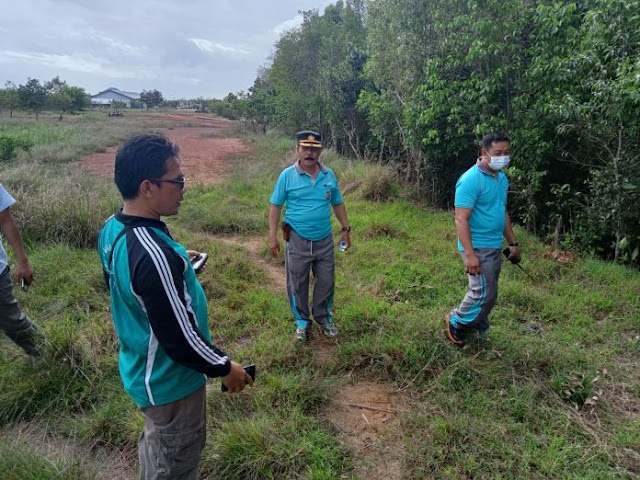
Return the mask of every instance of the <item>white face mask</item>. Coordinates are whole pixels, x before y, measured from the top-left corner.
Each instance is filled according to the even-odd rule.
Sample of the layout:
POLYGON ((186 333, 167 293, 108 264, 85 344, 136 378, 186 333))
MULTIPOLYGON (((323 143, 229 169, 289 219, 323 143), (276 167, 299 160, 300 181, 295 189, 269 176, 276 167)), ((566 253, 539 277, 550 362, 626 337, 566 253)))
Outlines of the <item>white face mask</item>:
POLYGON ((509 154, 504 156, 490 156, 490 160, 489 165, 490 168, 497 171, 501 170, 505 168, 510 164, 510 158, 509 154))

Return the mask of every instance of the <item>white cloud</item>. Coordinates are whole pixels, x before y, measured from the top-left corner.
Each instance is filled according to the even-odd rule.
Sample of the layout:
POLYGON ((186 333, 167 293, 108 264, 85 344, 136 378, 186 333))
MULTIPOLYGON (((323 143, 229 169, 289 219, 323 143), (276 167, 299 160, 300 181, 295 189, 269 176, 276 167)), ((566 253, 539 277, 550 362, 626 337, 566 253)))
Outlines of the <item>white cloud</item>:
POLYGON ((94 37, 110 47, 114 49, 119 50, 124 53, 133 56, 141 56, 148 52, 148 47, 141 47, 133 46, 123 42, 104 35, 97 35, 94 37))
POLYGON ((208 53, 224 53, 236 55, 247 55, 251 53, 249 51, 225 45, 219 43, 215 43, 205 39, 190 38, 189 41, 196 45, 199 49, 208 53))
POLYGON ((5 50, 0 52, 0 61, 17 61, 34 65, 38 65, 57 68, 70 71, 97 74, 108 77, 115 78, 141 78, 141 76, 134 73, 113 69, 103 64, 101 59, 88 55, 68 55, 64 54, 60 55, 32 52, 21 52, 5 50))
POLYGON ((299 14, 298 15, 279 24, 271 30, 272 32, 279 36, 285 32, 301 25, 303 21, 303 16, 299 14))

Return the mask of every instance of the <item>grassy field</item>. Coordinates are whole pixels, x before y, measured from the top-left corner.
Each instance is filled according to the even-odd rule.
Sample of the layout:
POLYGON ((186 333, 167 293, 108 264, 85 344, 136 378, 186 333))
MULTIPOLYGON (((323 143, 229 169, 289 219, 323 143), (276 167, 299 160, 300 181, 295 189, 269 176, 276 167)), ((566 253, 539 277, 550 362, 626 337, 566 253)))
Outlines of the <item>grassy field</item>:
MULTIPOLYGON (((207 294, 214 338, 236 361, 258 365, 256 388, 235 396, 217 394, 218 383, 213 380, 208 398, 209 429, 202 465, 202 478, 249 479, 303 478, 308 479, 362 478, 362 453, 344 441, 331 421, 333 405, 346 383, 371 382, 397 391, 405 406, 399 414, 402 478, 636 478, 640 473, 640 275, 637 271, 589 258, 557 255, 519 229, 517 233, 532 280, 508 264, 503 265, 498 303, 493 312, 490 338, 458 349, 443 341, 443 315, 464 296, 466 281, 456 247, 452 214, 422 206, 411 192, 395 183, 386 168, 352 163, 327 152, 326 159, 341 180, 353 233, 353 249, 337 254, 337 288, 334 312, 340 332, 339 341, 328 349, 330 361, 318 361, 316 341, 302 348, 293 344, 293 326, 284 292, 274 289, 264 269, 241 247, 221 240, 222 235, 265 238, 256 256, 278 268, 282 262, 267 259, 267 199, 292 143, 272 134, 251 139, 252 153, 232 159, 237 167, 226 184, 188 189, 182 211, 168 222, 176 237, 190 247, 210 252, 209 263, 201 281, 207 294)), ((111 183, 92 178, 67 163, 94 149, 102 149, 134 132, 163 126, 152 117, 126 118, 127 126, 93 114, 58 120, 0 119, 0 132, 27 132, 36 142, 31 158, 24 154, 15 163, 0 166, 0 181, 19 199, 15 212, 23 228, 38 282, 27 292, 17 292, 18 300, 46 334, 48 354, 43 368, 37 371, 6 337, 0 340, 0 479, 78 479, 100 477, 100 464, 94 461, 95 452, 106 448, 134 461, 142 418, 122 389, 117 368, 117 344, 97 256, 91 247, 100 224, 119 204, 111 183), (68 458, 14 437, 20 429, 42 432, 41 438, 53 442, 68 439, 86 452, 86 457, 68 458)))

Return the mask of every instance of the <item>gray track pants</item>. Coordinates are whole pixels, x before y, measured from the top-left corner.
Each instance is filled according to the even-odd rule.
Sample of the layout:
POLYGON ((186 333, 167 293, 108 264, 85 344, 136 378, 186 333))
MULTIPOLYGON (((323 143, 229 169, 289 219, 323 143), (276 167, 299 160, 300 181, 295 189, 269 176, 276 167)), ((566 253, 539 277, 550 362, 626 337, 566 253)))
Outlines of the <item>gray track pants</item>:
POLYGON ((29 355, 38 355, 36 344, 37 329, 27 316, 21 309, 13 293, 13 286, 9 267, 7 266, 0 275, 0 329, 29 355))
POLYGON ((139 440, 140 480, 146 480, 173 479, 178 480, 196 480, 198 476, 198 471, 200 456, 206 441, 206 393, 205 386, 203 386, 183 399, 164 405, 150 407, 142 410, 145 420, 145 426, 139 440))
POLYGON ((320 324, 333 323, 331 310, 334 294, 335 274, 334 248, 332 235, 315 242, 305 239, 291 229, 289 240, 286 244, 286 254, 285 258, 287 282, 287 292, 293 314, 298 328, 308 328, 310 316, 309 305, 309 290, 310 270, 314 273, 315 284, 313 294, 312 312, 315 320, 320 324))
MULTIPOLYGON (((451 312, 450 323, 461 331, 478 330, 485 333, 489 328, 489 322, 488 317, 497 300, 498 288, 498 282, 502 261, 500 249, 479 248, 474 251, 480 262, 482 274, 478 275, 468 275, 468 290, 460 305, 451 312)), ((465 255, 461 251, 461 256, 465 255)))

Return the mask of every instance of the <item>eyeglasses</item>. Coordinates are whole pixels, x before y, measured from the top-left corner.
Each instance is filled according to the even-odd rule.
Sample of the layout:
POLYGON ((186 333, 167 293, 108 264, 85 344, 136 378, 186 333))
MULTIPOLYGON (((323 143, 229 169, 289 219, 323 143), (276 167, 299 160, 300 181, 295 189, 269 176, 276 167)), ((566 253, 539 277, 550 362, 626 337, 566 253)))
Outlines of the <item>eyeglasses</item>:
POLYGON ((177 185, 182 191, 185 187, 186 178, 184 177, 179 177, 175 179, 149 179, 149 181, 154 182, 160 183, 163 182, 171 183, 177 185))

